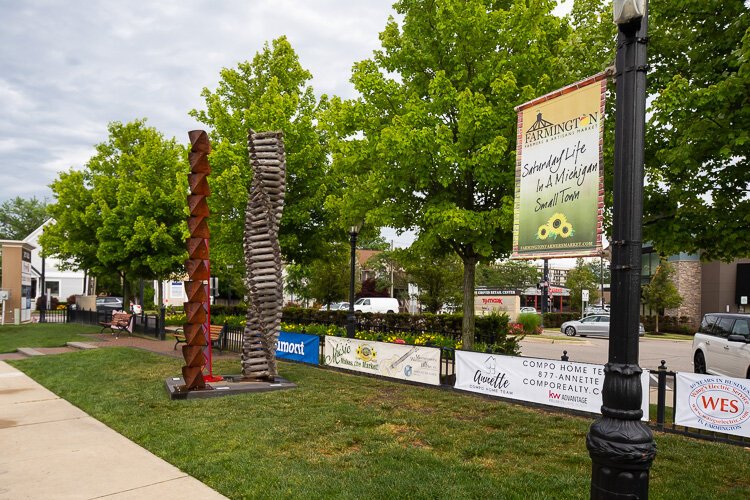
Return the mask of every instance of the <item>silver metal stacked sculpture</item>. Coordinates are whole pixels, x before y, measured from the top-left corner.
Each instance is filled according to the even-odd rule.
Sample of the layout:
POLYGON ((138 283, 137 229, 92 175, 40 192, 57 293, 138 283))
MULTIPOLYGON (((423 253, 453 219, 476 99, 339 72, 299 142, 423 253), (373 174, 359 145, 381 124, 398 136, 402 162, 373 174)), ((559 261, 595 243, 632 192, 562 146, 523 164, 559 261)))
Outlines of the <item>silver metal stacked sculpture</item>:
POLYGON ((249 158, 253 172, 246 211, 244 243, 246 270, 246 285, 249 292, 249 305, 243 339, 243 350, 241 358, 243 379, 273 380, 277 374, 275 351, 280 328, 282 309, 282 289, 281 256, 278 235, 284 203, 286 162, 282 132, 268 132, 256 133, 250 129, 248 137, 249 158))

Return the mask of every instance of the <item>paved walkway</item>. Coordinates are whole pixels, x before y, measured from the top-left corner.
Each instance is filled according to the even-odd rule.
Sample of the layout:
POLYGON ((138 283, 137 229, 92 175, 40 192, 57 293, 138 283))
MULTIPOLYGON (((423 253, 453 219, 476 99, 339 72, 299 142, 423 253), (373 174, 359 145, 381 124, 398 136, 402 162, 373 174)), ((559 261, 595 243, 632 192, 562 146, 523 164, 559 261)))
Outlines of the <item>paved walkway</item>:
MULTIPOLYGON (((225 497, 116 432, 42 386, 23 373, 0 360, 0 475, 0 499, 94 499, 103 497, 117 499, 221 499, 225 497)), ((174 343, 124 336, 117 340, 103 334, 98 345, 103 347, 128 345, 179 357, 180 350, 170 352, 174 343)), ((45 354, 61 353, 61 348, 37 350, 45 354)))

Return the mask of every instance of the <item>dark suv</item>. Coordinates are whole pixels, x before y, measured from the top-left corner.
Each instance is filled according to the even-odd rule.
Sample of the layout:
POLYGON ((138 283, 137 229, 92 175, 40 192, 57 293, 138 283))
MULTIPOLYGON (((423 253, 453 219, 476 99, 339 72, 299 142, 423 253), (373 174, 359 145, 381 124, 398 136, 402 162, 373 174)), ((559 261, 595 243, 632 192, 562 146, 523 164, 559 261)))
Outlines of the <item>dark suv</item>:
POLYGON ((706 373, 738 378, 750 378, 750 315, 744 314, 718 313, 709 313, 704 316, 699 330, 693 338, 694 368, 695 373, 706 373))

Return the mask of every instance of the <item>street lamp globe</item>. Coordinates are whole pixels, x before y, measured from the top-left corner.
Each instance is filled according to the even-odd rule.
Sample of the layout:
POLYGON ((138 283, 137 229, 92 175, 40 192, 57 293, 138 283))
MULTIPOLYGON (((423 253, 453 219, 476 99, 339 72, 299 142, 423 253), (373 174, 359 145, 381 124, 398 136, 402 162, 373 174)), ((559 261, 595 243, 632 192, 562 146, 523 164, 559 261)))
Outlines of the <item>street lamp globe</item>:
POLYGON ((613 19, 615 24, 626 24, 632 21, 642 18, 645 12, 646 4, 646 0, 613 0, 613 19))

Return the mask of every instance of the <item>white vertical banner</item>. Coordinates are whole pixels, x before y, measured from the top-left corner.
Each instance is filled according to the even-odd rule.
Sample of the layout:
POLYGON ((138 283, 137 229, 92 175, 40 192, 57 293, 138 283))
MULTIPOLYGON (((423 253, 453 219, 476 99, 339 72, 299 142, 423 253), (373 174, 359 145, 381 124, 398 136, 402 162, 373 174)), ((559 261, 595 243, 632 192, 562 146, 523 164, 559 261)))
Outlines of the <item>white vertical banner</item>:
POLYGON ((745 437, 750 437, 750 380, 679 372, 676 377, 676 383, 675 424, 745 437))
POLYGON ((440 349, 431 347, 406 345, 328 336, 326 336, 324 352, 325 364, 355 371, 427 384, 440 385, 440 349))
MULTIPOLYGON (((462 351, 456 351, 456 379, 455 388, 500 397, 598 414, 601 412, 602 400, 601 392, 604 380, 604 366, 595 364, 568 362, 564 361, 499 355, 462 351)), ((648 422, 649 410, 649 372, 645 369, 641 375, 643 420, 648 422)))

